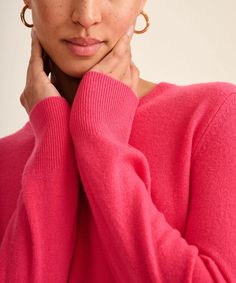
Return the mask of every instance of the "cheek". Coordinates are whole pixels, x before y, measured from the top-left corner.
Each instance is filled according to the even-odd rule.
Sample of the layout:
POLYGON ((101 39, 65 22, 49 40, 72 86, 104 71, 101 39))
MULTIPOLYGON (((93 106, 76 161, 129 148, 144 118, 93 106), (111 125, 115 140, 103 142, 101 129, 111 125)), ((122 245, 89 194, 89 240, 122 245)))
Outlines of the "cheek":
POLYGON ((133 24, 136 19, 135 18, 135 13, 133 12, 125 11, 124 10, 122 14, 121 12, 112 14, 113 15, 109 17, 110 19, 108 24, 109 28, 108 29, 111 35, 110 38, 113 47, 119 39, 120 39, 120 37, 124 35, 129 27, 133 24))
POLYGON ((65 9, 62 9, 62 6, 60 1, 52 0, 41 0, 33 2, 32 7, 32 15, 35 28, 38 32, 40 34, 46 33, 50 32, 55 29, 62 24, 63 14, 64 11, 65 13, 65 9))
POLYGON ((106 5, 106 11, 104 7, 104 12, 103 16, 104 21, 108 27, 109 30, 112 29, 114 33, 111 34, 123 35, 122 34, 127 31, 126 30, 136 19, 139 9, 139 5, 138 1, 130 0, 114 0, 110 1, 106 1, 110 3, 106 5))
POLYGON ((120 8, 116 10, 113 14, 113 23, 115 28, 113 29, 116 31, 120 33, 121 34, 125 33, 128 27, 132 24, 133 24, 136 19, 137 15, 138 7, 131 2, 133 1, 127 1, 123 4, 122 4, 120 8), (121 8, 122 6, 122 10, 121 8))

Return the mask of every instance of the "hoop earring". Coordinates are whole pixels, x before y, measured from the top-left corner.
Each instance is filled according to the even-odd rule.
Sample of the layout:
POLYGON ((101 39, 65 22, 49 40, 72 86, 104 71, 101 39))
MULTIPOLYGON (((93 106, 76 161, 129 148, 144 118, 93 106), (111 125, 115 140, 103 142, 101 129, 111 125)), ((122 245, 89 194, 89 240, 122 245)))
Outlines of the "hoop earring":
POLYGON ((146 31, 149 27, 150 26, 149 19, 148 15, 142 11, 139 13, 142 14, 144 17, 146 21, 146 27, 144 29, 137 31, 138 30, 134 30, 134 33, 138 34, 142 34, 142 33, 146 32, 146 31))
POLYGON ((25 11, 30 7, 26 4, 23 8, 20 14, 20 17, 23 24, 27 27, 31 28, 35 25, 31 24, 28 24, 25 19, 25 11))

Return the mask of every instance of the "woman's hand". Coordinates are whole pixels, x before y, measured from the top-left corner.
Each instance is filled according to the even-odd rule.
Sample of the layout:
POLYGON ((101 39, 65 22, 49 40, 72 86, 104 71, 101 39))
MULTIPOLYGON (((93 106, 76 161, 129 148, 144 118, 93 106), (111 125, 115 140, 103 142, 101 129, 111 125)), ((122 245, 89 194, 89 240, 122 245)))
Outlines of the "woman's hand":
MULTIPOLYGON (((111 51, 106 55, 104 59, 94 66, 90 71, 97 71, 108 75, 115 79, 119 80, 129 86, 134 92, 137 97, 137 92, 140 72, 131 59, 132 58, 130 45, 130 41, 133 33, 129 36, 126 34, 121 37, 111 51)), ((131 29, 133 32, 133 27, 132 25, 131 29)))
POLYGON ((31 58, 30 58, 27 72, 26 85, 20 97, 20 101, 26 110, 29 116, 34 106, 39 102, 44 99, 53 96, 60 96, 59 92, 51 82, 48 76, 50 71, 47 64, 46 59, 46 53, 44 53, 36 34, 34 28, 32 28, 31 35, 32 39, 31 48, 31 58))

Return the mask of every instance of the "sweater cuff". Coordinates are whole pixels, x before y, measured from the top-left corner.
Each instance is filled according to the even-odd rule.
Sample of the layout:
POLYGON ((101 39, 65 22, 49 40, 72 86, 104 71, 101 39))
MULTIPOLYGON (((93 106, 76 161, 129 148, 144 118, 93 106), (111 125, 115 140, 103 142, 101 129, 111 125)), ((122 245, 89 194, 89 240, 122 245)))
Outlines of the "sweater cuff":
POLYGON ((90 71, 85 74, 80 82, 71 110, 70 121, 70 130, 72 136, 77 135, 81 136, 96 135, 115 134, 117 138, 123 141, 128 140, 132 126, 133 119, 139 102, 138 98, 131 88, 122 82, 103 73, 92 71, 90 71))
POLYGON ((42 171, 48 171, 64 165, 68 161, 68 157, 71 153, 71 148, 72 142, 70 137, 69 128, 70 106, 64 97, 54 96, 42 100, 35 105, 29 115, 30 124, 35 136, 35 147, 24 169, 24 174, 42 171))
POLYGON ((67 128, 69 123, 70 110, 70 106, 66 99, 60 96, 51 96, 53 97, 48 97, 40 101, 34 106, 29 115, 30 123, 35 134, 36 138, 40 138, 44 135, 47 128, 50 128, 49 136, 55 137, 64 133, 67 132, 67 128))

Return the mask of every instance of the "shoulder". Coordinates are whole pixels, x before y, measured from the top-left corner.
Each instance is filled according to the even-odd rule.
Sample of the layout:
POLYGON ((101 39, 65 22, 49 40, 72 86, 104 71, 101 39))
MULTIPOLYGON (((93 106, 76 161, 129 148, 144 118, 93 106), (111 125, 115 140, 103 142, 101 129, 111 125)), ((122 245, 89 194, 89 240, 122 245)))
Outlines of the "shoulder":
MULTIPOLYGON (((207 136, 212 134, 210 132, 215 131, 215 126, 223 125, 224 118, 229 120, 234 119, 233 114, 235 111, 233 111, 236 94, 236 85, 232 83, 226 82, 206 82, 202 83, 198 83, 186 85, 176 85, 176 90, 175 101, 178 101, 177 105, 182 109, 181 113, 182 113, 183 118, 187 119, 188 123, 187 124, 192 127, 193 155, 195 154, 197 148, 200 148, 201 143, 206 140, 207 136), (185 106, 181 108, 180 104, 185 106), (232 112, 231 117, 228 114, 232 112), (232 108, 232 111, 228 110, 232 108), (229 117, 226 118, 227 114, 229 117)), ((173 87, 173 91, 175 91, 173 87)))
POLYGON ((219 110, 219 109, 224 103, 231 95, 236 95, 236 84, 231 83, 227 82, 202 82, 204 83, 199 83, 184 85, 175 85, 171 88, 169 93, 170 101, 175 104, 177 111, 181 109, 181 113, 190 119, 194 119, 200 128, 201 124, 204 127, 215 115, 219 110))
POLYGON ((144 98, 141 102, 141 108, 150 113, 151 112, 155 117, 155 113, 162 113, 168 116, 170 113, 172 117, 176 115, 181 119, 181 117, 184 118, 195 116, 198 120, 208 120, 209 117, 215 113, 222 103, 232 94, 236 94, 236 84, 228 82, 220 82, 205 82, 190 84, 183 85, 170 83, 166 82, 161 82, 149 98, 144 97, 144 98))
POLYGON ((16 141, 16 143, 20 140, 25 137, 30 137, 28 136, 33 134, 32 129, 30 125, 30 122, 28 121, 19 129, 7 135, 0 138, 0 145, 2 146, 7 145, 12 142, 15 143, 16 141))
POLYGON ((189 120, 194 124, 193 137, 193 149, 192 155, 193 157, 201 147, 201 151, 208 145, 211 147, 213 141, 212 137, 215 136, 215 140, 219 140, 219 136, 227 138, 232 133, 236 134, 235 122, 236 114, 236 85, 228 82, 209 82, 207 83, 201 83, 183 86, 180 86, 181 92, 186 102, 189 98, 189 104, 192 109, 191 113, 188 113, 189 120))
POLYGON ((216 107, 220 104, 231 94, 236 92, 236 84, 228 82, 214 81, 216 82, 203 82, 183 85, 166 82, 159 83, 151 95, 143 98, 140 104, 145 104, 145 109, 147 105, 157 107, 160 105, 170 107, 174 106, 177 111, 182 110, 188 112, 189 109, 192 110, 197 108, 203 105, 208 108, 212 108, 216 107))
POLYGON ((34 135, 31 127, 29 122, 27 122, 23 127, 16 131, 4 137, 0 138, 0 163, 1 165, 8 160, 13 160, 17 158, 20 158, 20 156, 25 154, 28 155, 32 150, 34 143, 34 135))
POLYGON ((196 105, 209 102, 215 104, 222 101, 223 98, 223 101, 226 97, 232 93, 236 93, 236 84, 235 84, 228 82, 214 81, 216 82, 203 82, 191 84, 182 85, 178 84, 170 84, 170 88, 166 87, 166 92, 169 96, 169 97, 181 99, 185 99, 186 103, 188 102, 193 104, 196 103, 196 105))
POLYGON ((233 107, 233 103, 231 102, 236 96, 236 84, 218 81, 215 82, 203 82, 183 85, 163 82, 160 85, 150 97, 143 101, 137 116, 142 117, 142 120, 148 121, 149 123, 145 123, 146 127, 150 126, 151 132, 160 131, 160 129, 173 135, 173 142, 176 140, 183 141, 187 139, 191 144, 192 153, 194 153, 200 142, 211 128, 211 124, 213 121, 217 122, 217 119, 222 112, 229 111, 222 106, 229 103, 229 107, 233 107))

